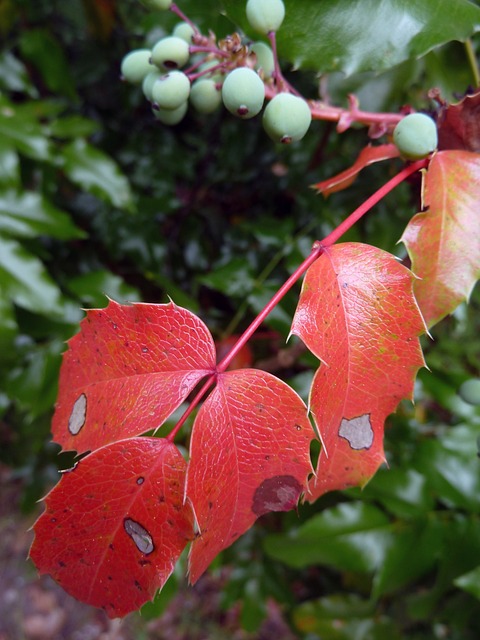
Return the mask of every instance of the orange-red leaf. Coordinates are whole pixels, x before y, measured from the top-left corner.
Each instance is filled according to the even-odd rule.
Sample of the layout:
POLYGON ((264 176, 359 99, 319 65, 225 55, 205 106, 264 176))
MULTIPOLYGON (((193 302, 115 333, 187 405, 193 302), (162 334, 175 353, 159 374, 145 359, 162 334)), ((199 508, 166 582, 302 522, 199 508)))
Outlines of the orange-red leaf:
POLYGON ((110 442, 141 434, 159 427, 187 396, 201 378, 210 373, 215 368, 215 348, 210 332, 200 319, 190 312, 173 304, 144 304, 122 305, 111 300, 107 308, 90 310, 81 324, 81 331, 69 341, 69 349, 64 355, 60 376, 59 391, 52 428, 54 438, 63 448, 79 451, 94 450, 110 442))
POLYGON ((391 255, 371 246, 354 243, 345 243, 330 247, 307 271, 291 330, 323 361, 315 376, 310 395, 310 408, 321 436, 323 445, 318 462, 317 475, 309 484, 308 500, 313 501, 327 491, 365 484, 384 460, 383 435, 385 418, 394 410, 401 399, 411 397, 416 372, 423 363, 418 337, 424 330, 424 325, 412 292, 412 274, 391 255))
POLYGON ((305 488, 308 474, 312 471, 309 454, 309 445, 314 436, 304 403, 290 387, 269 373, 249 369, 224 373, 219 377, 217 386, 199 411, 193 427, 189 465, 187 475, 186 495, 193 506, 200 533, 192 545, 189 561, 190 582, 195 583, 219 552, 230 545, 251 526, 259 516, 271 511, 286 511, 294 508, 305 488))
POLYGON ((46 509, 34 525, 35 537, 30 554, 40 573, 48 573, 70 594, 81 601, 104 609, 110 617, 121 617, 138 608, 153 597, 158 589, 164 585, 184 547, 193 536, 193 517, 190 507, 183 504, 186 463, 175 446, 166 440, 142 437, 129 439, 108 445, 83 458, 74 469, 64 474, 60 482, 46 497, 46 509))
POLYGON ((400 155, 398 150, 394 144, 384 144, 375 146, 369 145, 363 148, 357 159, 352 166, 340 173, 330 178, 314 184, 313 187, 326 196, 346 188, 354 182, 357 176, 365 167, 377 162, 396 157, 400 155))
POLYGON ((480 274, 480 155, 469 151, 441 151, 434 156, 425 175, 423 203, 426 210, 416 215, 409 223, 402 237, 412 261, 412 270, 420 279, 415 282, 414 291, 427 324, 431 326, 453 311, 462 301, 468 298, 480 274))

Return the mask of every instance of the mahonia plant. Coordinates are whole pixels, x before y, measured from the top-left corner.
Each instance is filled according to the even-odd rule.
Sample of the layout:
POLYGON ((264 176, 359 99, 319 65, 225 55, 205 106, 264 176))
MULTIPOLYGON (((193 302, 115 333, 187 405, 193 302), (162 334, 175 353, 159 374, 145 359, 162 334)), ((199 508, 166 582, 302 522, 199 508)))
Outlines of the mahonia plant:
POLYGON ((271 47, 236 33, 218 42, 213 34, 204 35, 174 3, 162 0, 143 0, 151 8, 172 10, 181 20, 173 34, 160 40, 153 48, 131 51, 120 65, 123 79, 140 84, 159 121, 175 125, 185 116, 189 103, 202 114, 209 114, 221 104, 242 120, 261 114, 265 130, 273 140, 285 144, 302 140, 313 119, 336 121, 339 134, 355 122, 368 126, 370 140, 350 169, 314 186, 325 196, 348 186, 366 165, 390 158, 404 157, 405 166, 325 238, 314 243, 311 252, 219 363, 212 335, 199 317, 174 303, 121 305, 111 300, 105 309, 90 309, 64 355, 52 430, 55 443, 84 455, 45 498, 45 510, 34 526, 35 536, 30 555, 40 572, 49 574, 76 598, 105 610, 110 617, 124 616, 155 596, 167 580, 186 545, 190 544, 188 567, 190 583, 195 583, 215 558, 266 513, 294 509, 302 499, 312 503, 327 491, 365 485, 384 461, 383 434, 385 421, 402 399, 411 399, 416 373, 424 364, 419 336, 467 299, 480 273, 480 137, 471 130, 480 105, 480 94, 473 92, 456 105, 447 105, 435 91, 430 96, 438 106, 432 117, 407 108, 396 114, 362 112, 353 95, 347 110, 301 96, 282 75, 276 49, 276 30, 281 27, 285 12, 282 0, 247 0, 247 17, 253 29, 267 35, 271 47), (321 362, 314 376, 307 407, 296 392, 273 374, 251 368, 229 370, 229 366, 285 293, 304 275, 304 279, 291 330, 321 362), (337 241, 356 222, 398 184, 419 170, 422 174, 422 209, 409 222, 402 236, 412 262, 411 271, 390 254, 367 244, 337 241), (156 431, 196 389, 187 410, 166 438, 141 435, 156 431), (173 441, 186 420, 196 408, 187 461, 173 441), (322 443, 315 468, 309 455, 312 439, 322 443), (386 143, 371 143, 384 135, 386 143))

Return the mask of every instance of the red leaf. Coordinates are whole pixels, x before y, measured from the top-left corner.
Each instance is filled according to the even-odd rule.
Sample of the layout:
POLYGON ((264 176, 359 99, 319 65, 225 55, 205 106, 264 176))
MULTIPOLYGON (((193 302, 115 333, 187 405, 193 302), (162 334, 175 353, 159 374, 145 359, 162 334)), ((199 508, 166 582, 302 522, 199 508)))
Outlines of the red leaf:
POLYGON ((187 542, 193 538, 193 517, 190 507, 183 504, 186 463, 175 446, 166 440, 142 437, 129 439, 108 445, 83 458, 73 470, 64 474, 60 482, 46 497, 46 510, 34 525, 35 539, 29 554, 41 573, 48 573, 70 594, 81 601, 104 609, 110 617, 119 617, 137 609, 155 595, 156 591, 164 585, 187 542))
POLYGON ((424 364, 417 336, 426 329, 412 293, 412 274, 391 255, 371 246, 354 243, 346 243, 329 247, 307 272, 291 329, 323 363, 315 375, 310 396, 310 407, 321 436, 323 445, 318 462, 317 475, 309 484, 308 500, 313 501, 327 491, 365 484, 384 460, 383 443, 384 422, 402 398, 411 398, 416 371, 424 364))
POLYGON ((217 385, 200 410, 194 424, 191 443, 191 459, 188 467, 186 493, 193 506, 200 533, 192 545, 189 561, 190 582, 195 583, 219 552, 229 546, 252 525, 259 516, 271 511, 286 511, 294 508, 305 487, 308 474, 312 471, 309 454, 309 445, 314 436, 304 403, 290 387, 269 373, 249 369, 224 373, 220 376, 217 385))
POLYGON ((399 156, 398 150, 394 144, 385 144, 375 146, 369 145, 363 148, 356 161, 352 166, 340 173, 330 178, 314 184, 313 187, 326 196, 346 188, 354 182, 359 172, 368 166, 374 163, 399 156))
POLYGON ((81 332, 69 340, 69 350, 64 354, 56 410, 52 425, 53 439, 64 448, 79 451, 94 450, 108 443, 158 428, 188 395, 198 382, 215 369, 215 347, 210 333, 200 319, 190 312, 173 304, 144 304, 122 305, 111 300, 107 308, 87 311, 87 316, 81 323, 81 332))
POLYGON ((458 149, 480 153, 480 91, 475 94, 465 96, 459 103, 446 106, 440 110, 437 123, 438 129, 439 142, 438 146, 440 150, 449 149, 458 149))
POLYGON ((455 309, 462 301, 468 298, 480 274, 480 217, 479 213, 480 191, 480 155, 466 151, 444 151, 436 154, 430 163, 424 184, 424 206, 427 210, 414 216, 408 225, 402 237, 412 261, 412 270, 420 279, 415 282, 414 292, 428 326, 433 325, 455 309))

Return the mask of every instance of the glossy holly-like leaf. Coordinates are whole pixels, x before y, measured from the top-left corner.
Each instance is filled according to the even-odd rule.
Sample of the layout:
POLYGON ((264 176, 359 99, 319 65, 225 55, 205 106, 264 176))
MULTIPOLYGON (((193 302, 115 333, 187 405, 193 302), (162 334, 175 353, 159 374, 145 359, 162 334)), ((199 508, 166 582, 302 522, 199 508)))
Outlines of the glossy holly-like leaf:
POLYGON ((29 555, 41 573, 48 573, 70 594, 81 601, 104 609, 110 617, 122 617, 153 598, 169 577, 180 554, 193 535, 193 517, 190 507, 183 502, 186 464, 176 447, 168 441, 155 438, 132 438, 108 445, 82 459, 74 469, 64 474, 60 482, 46 497, 46 509, 33 527, 36 535, 29 555))
POLYGON ((399 152, 394 144, 385 144, 375 146, 369 145, 362 149, 358 157, 352 166, 338 174, 313 185, 313 187, 326 196, 349 187, 355 180, 358 174, 366 167, 374 163, 395 157, 399 157, 399 152))
POLYGON ((323 445, 318 461, 317 474, 309 484, 308 500, 314 500, 327 491, 365 484, 384 460, 383 433, 385 418, 394 410, 401 399, 411 397, 416 372, 423 363, 418 337, 424 330, 424 324, 412 292, 412 274, 391 255, 374 247, 356 243, 344 243, 327 248, 324 254, 308 269, 291 329, 323 363, 314 377, 310 395, 310 407, 319 431, 323 445))
POLYGON ((81 331, 69 341, 69 349, 64 355, 61 369, 58 398, 52 426, 54 440, 64 448, 80 451, 94 450, 110 442, 144 433, 149 430, 158 428, 189 394, 202 377, 212 372, 215 366, 215 348, 210 332, 198 317, 173 303, 120 305, 111 300, 107 308, 90 310, 81 324, 81 331))
MULTIPOLYGON (((278 32, 279 52, 297 67, 312 68, 321 72, 340 71, 350 74, 366 71, 381 71, 392 67, 407 59, 419 57, 436 47, 452 40, 463 41, 480 29, 480 9, 467 0, 403 0, 363 0, 359 3, 348 0, 323 0, 317 3, 310 0, 285 0, 286 12, 284 21, 278 32)), ((223 0, 228 16, 251 34, 252 30, 246 21, 244 4, 235 0, 223 0)))
POLYGON ((419 279, 415 282, 414 291, 427 324, 431 326, 453 311, 461 302, 468 298, 480 274, 480 220, 478 204, 480 200, 480 155, 472 152, 454 150, 438 152, 433 158, 424 179, 423 212, 417 214, 409 223, 402 237, 412 261, 412 269, 419 279))
POLYGON ((249 369, 220 374, 217 386, 199 411, 193 428, 186 488, 186 494, 193 506, 200 534, 193 542, 189 560, 190 581, 194 584, 219 552, 230 545, 252 525, 259 516, 272 511, 286 511, 294 508, 305 488, 308 474, 312 471, 309 454, 309 445, 314 436, 304 403, 290 387, 269 373, 249 369))

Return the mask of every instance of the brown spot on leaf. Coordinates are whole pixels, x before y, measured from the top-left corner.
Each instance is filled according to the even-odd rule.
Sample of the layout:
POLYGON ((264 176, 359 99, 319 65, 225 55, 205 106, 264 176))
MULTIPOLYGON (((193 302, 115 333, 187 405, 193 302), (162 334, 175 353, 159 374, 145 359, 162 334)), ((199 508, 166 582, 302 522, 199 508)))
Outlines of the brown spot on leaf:
POLYGON ((153 539, 145 528, 137 522, 127 517, 124 521, 124 528, 126 532, 132 539, 139 551, 146 555, 150 554, 154 549, 153 539))
POLYGON ((86 394, 82 393, 77 399, 74 404, 71 414, 68 421, 68 429, 70 433, 74 436, 78 434, 86 422, 87 400, 86 394))
POLYGON ((288 475, 281 475, 266 479, 262 482, 256 490, 253 498, 252 511, 258 516, 274 511, 288 511, 292 509, 296 506, 303 488, 299 481, 295 477, 288 475))
POLYGON ((356 417, 350 420, 344 418, 341 422, 340 427, 338 432, 339 436, 347 440, 351 448, 355 450, 368 449, 372 446, 374 437, 374 435, 369 414, 364 414, 364 415, 356 417))

